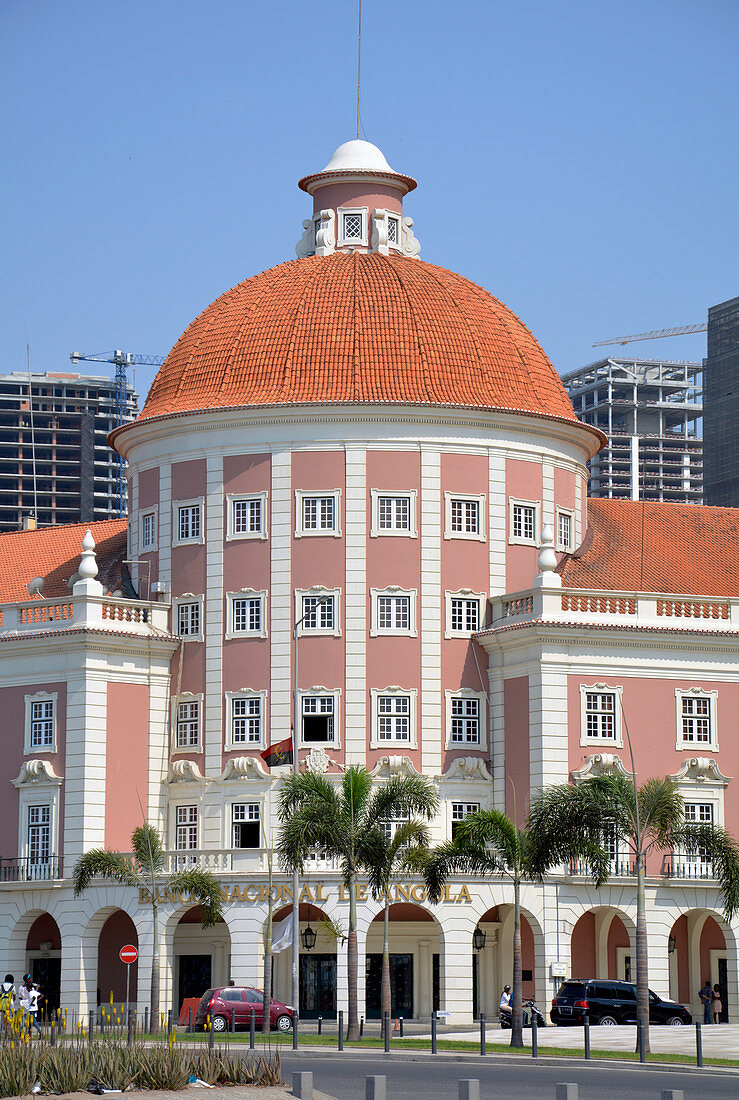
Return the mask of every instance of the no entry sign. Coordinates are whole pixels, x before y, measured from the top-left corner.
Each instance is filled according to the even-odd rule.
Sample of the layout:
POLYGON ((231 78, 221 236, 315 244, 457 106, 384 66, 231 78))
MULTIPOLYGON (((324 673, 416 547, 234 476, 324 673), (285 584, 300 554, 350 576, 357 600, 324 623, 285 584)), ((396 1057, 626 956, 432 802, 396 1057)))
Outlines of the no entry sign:
POLYGON ((130 965, 135 962, 138 956, 138 949, 133 945, 124 945, 120 950, 119 957, 122 962, 130 965))

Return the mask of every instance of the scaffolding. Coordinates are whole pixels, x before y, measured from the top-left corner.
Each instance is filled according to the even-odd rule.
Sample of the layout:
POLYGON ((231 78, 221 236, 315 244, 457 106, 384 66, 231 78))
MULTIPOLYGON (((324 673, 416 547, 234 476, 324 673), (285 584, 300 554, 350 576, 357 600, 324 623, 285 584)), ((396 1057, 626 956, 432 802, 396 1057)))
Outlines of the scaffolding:
POLYGON ((701 363, 682 361, 678 362, 612 356, 568 373, 562 380, 578 419, 601 429, 608 437, 607 443, 590 463, 590 496, 620 499, 703 503, 703 367, 701 363))

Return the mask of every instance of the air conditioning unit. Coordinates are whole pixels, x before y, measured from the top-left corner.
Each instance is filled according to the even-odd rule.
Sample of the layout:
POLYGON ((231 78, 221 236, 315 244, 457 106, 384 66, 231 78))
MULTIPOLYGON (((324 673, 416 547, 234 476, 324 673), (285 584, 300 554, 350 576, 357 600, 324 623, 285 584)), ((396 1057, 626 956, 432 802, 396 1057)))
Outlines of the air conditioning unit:
POLYGON ((168 595, 170 590, 170 586, 168 582, 164 581, 156 581, 152 583, 151 588, 152 594, 168 595))

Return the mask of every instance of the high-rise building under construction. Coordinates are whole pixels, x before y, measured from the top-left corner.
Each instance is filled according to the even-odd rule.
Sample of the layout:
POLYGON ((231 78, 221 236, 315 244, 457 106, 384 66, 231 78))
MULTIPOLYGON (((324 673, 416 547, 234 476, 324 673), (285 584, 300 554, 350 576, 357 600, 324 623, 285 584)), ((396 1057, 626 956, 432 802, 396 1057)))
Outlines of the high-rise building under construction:
POLYGON ((707 356, 705 369, 705 503, 711 505, 739 507, 739 296, 708 308, 707 356))
MULTIPOLYGON (((118 459, 107 443, 107 434, 118 425, 115 381, 110 377, 51 372, 39 373, 14 372, 0 376, 0 531, 16 530, 34 517, 39 526, 107 519, 119 514, 118 459)), ((127 385, 124 420, 129 421, 137 415, 137 396, 132 387, 127 385)))
POLYGON ((590 475, 589 492, 590 496, 622 499, 702 503, 703 495, 703 366, 695 362, 674 362, 617 356, 610 356, 568 373, 561 378, 579 419, 601 429, 608 437, 607 445, 589 462, 590 475))

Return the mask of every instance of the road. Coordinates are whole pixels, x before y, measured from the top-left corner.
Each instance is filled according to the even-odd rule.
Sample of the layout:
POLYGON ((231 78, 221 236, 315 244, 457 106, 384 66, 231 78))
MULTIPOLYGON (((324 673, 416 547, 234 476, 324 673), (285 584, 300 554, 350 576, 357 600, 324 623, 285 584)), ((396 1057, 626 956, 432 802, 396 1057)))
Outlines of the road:
POLYGON ((447 1058, 442 1056, 413 1059, 353 1050, 343 1053, 288 1051, 281 1051, 284 1079, 291 1085, 293 1071, 308 1070, 313 1071, 315 1088, 341 1100, 365 1100, 365 1076, 380 1073, 387 1077, 387 1100, 418 1098, 425 1100, 458 1100, 457 1081, 464 1078, 479 1078, 481 1100, 554 1100, 556 1082, 576 1082, 579 1086, 579 1100, 594 1100, 605 1097, 609 1100, 659 1100, 663 1089, 683 1089, 685 1100, 734 1100, 739 1094, 739 1075, 693 1069, 641 1069, 624 1065, 588 1066, 567 1060, 556 1064, 534 1064, 528 1059, 514 1062, 491 1055, 447 1058))

